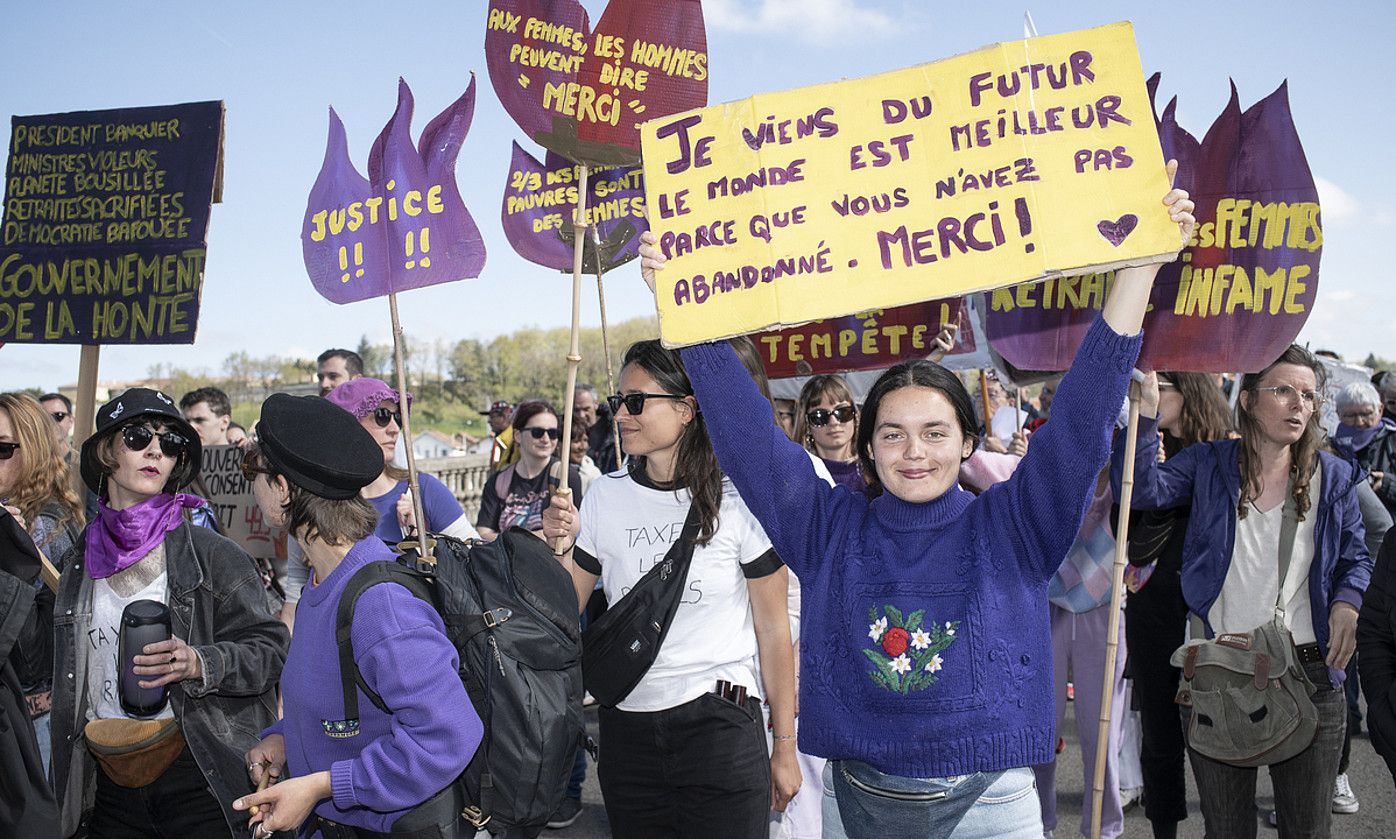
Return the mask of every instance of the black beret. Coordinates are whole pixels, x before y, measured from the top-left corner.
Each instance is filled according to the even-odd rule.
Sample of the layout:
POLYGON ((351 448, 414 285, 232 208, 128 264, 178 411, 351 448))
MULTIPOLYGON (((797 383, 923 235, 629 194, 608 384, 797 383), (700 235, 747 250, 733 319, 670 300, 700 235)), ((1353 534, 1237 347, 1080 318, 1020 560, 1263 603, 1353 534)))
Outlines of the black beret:
POLYGON ((278 393, 270 396, 263 403, 257 429, 260 450, 271 466, 290 482, 318 496, 333 500, 348 500, 382 474, 385 465, 382 448, 354 416, 320 396, 297 397, 278 393))
POLYGON ((178 461, 167 486, 181 488, 191 483, 202 468, 201 442, 197 433, 185 419, 171 398, 162 392, 141 387, 129 389, 96 410, 94 433, 83 443, 80 454, 80 471, 86 485, 95 493, 101 494, 105 471, 95 456, 100 442, 136 420, 144 419, 157 420, 178 431, 187 441, 185 450, 178 461))

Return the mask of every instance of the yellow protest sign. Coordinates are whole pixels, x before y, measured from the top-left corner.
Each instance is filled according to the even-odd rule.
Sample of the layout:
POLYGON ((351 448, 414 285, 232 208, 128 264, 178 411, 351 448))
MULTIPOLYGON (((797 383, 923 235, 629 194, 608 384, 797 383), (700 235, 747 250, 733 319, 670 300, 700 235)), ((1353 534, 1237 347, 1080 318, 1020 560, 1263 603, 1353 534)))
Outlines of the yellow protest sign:
POLYGON ((855 80, 772 93, 654 120, 641 127, 649 220, 669 261, 656 287, 662 339, 671 347, 878 308, 888 308, 1051 276, 1078 274, 1169 259, 1179 248, 1178 233, 1159 203, 1168 187, 1151 105, 1129 22, 1007 43, 933 63, 855 80))

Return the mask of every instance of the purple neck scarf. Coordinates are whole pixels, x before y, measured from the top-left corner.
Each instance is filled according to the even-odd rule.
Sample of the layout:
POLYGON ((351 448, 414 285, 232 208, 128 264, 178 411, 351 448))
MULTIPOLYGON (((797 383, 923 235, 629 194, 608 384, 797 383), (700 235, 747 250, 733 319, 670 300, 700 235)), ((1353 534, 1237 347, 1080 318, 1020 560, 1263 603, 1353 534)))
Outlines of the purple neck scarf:
POLYGON ((161 493, 145 501, 120 511, 111 509, 104 498, 99 503, 99 515, 88 532, 85 561, 87 573, 94 579, 103 579, 123 570, 146 556, 182 521, 182 509, 200 507, 206 502, 195 495, 161 493))
POLYGON ((1334 435, 1335 440, 1343 441, 1350 445, 1353 452, 1358 452, 1367 447, 1384 427, 1390 427, 1387 420, 1384 419, 1376 425, 1370 428, 1362 429, 1340 423, 1334 435))

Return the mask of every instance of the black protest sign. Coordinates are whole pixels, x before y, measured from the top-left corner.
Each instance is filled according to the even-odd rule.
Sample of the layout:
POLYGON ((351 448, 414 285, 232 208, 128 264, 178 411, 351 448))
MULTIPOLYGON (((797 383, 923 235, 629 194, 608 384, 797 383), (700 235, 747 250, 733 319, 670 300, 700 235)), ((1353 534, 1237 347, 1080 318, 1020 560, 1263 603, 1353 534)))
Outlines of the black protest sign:
POLYGON ((0 341, 19 343, 126 344, 194 343, 202 287, 210 204, 220 197, 223 104, 216 101, 165 106, 13 117, 6 170, 4 212, 0 227, 0 341))

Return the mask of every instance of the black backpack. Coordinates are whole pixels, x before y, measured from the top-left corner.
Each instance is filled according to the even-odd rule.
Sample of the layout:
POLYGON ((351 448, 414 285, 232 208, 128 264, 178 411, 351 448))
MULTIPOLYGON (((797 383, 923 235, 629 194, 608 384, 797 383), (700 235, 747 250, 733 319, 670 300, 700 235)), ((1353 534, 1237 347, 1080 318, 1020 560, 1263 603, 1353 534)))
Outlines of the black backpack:
POLYGON ((578 747, 586 740, 582 711, 581 647, 576 595, 570 575, 561 567, 544 541, 524 530, 513 527, 491 543, 467 542, 436 535, 435 566, 420 562, 415 551, 406 552, 396 563, 374 562, 358 570, 349 580, 339 602, 336 629, 345 704, 345 720, 357 720, 359 692, 385 712, 391 711, 366 684, 354 661, 351 638, 353 610, 362 591, 378 583, 395 582, 435 606, 460 657, 460 677, 484 726, 484 738, 474 758, 457 782, 466 805, 463 815, 471 824, 513 837, 537 836, 563 799, 578 747))

